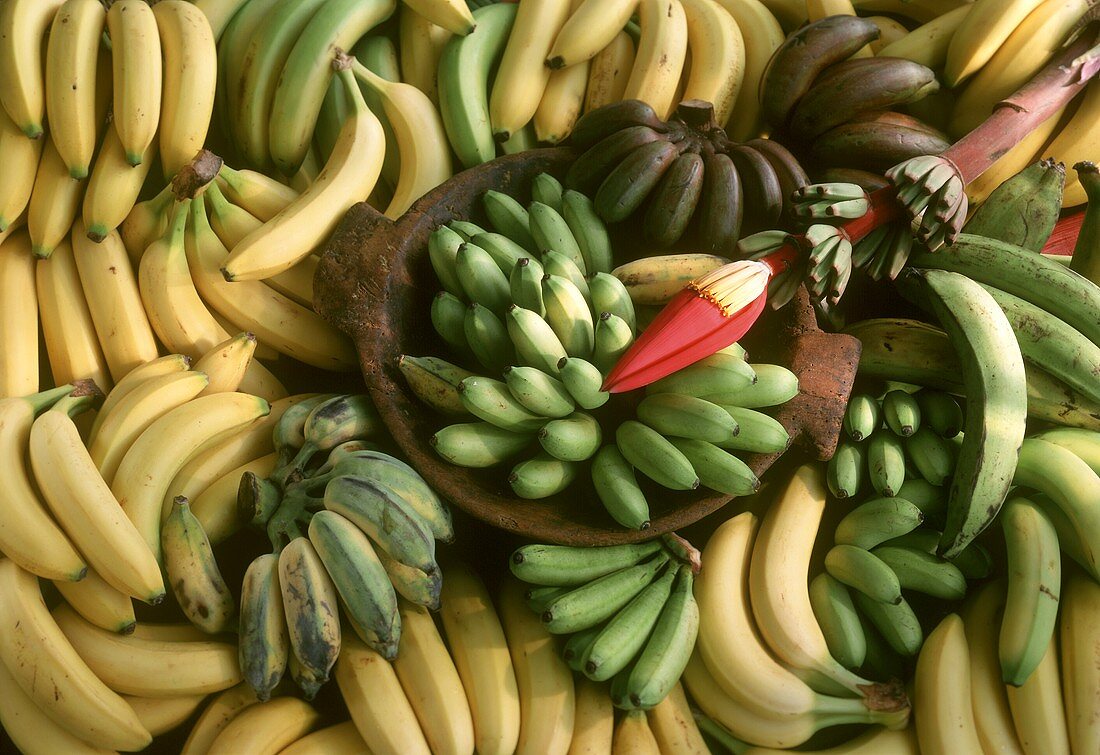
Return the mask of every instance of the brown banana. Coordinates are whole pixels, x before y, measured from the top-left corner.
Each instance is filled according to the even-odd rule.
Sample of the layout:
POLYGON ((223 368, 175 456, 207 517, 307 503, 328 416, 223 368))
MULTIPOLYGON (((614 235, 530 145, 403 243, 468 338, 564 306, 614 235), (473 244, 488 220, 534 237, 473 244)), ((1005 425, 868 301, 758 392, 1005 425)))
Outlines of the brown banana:
POLYGON ((910 158, 928 154, 940 154, 952 143, 942 134, 911 117, 896 113, 889 113, 888 117, 863 117, 830 129, 816 139, 810 149, 811 158, 820 165, 853 167, 870 171, 881 172, 910 158))
POLYGON ((728 152, 741 178, 744 191, 744 214, 742 224, 742 236, 761 230, 773 228, 779 219, 785 204, 779 177, 769 161, 759 151, 744 145, 729 147, 728 152))
POLYGON ((624 220, 640 207, 665 172, 682 152, 677 145, 666 141, 655 141, 631 151, 611 172, 600 185, 594 197, 594 203, 598 213, 607 222, 619 222, 624 220))
POLYGON ((810 183, 809 177, 799 161, 789 150, 777 141, 764 138, 758 138, 747 142, 746 146, 756 149, 772 166, 778 178, 783 199, 783 211, 789 218, 793 210, 792 197, 794 192, 810 183))
POLYGON ((697 227, 701 251, 728 256, 732 255, 739 238, 743 214, 743 195, 741 178, 731 158, 726 154, 705 150, 702 157, 704 169, 702 193, 699 200, 697 227))
POLYGON ((699 154, 686 152, 675 159, 656 185, 644 216, 643 231, 646 238, 660 248, 672 246, 683 236, 695 211, 704 182, 704 163, 699 154))
POLYGON ((569 168, 564 182, 567 187, 591 196, 611 171, 628 155, 634 150, 650 143, 667 140, 666 136, 647 126, 631 126, 616 132, 602 139, 579 156, 569 168))
POLYGON ((580 150, 588 149, 604 138, 623 129, 634 126, 646 126, 661 134, 669 130, 667 124, 660 119, 649 104, 640 100, 623 100, 608 104, 586 113, 577 120, 569 139, 570 144, 580 150))

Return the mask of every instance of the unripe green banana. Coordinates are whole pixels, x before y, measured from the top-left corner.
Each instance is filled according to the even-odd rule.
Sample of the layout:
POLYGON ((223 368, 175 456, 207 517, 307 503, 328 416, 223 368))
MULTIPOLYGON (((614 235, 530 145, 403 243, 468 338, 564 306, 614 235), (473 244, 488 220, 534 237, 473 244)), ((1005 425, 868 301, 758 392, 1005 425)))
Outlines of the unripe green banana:
POLYGON ((504 370, 505 383, 514 398, 529 411, 542 417, 559 418, 568 416, 574 411, 575 405, 573 400, 562 381, 549 375, 542 371, 533 367, 521 366, 510 366, 504 370))
POLYGON ((501 314, 511 303, 510 289, 508 279, 491 255, 480 247, 467 241, 458 250, 455 260, 457 274, 469 301, 483 305, 496 314, 501 314))
POLYGON ((855 669, 863 666, 867 651, 867 636, 853 602, 851 595, 846 587, 826 573, 821 573, 811 580, 809 587, 809 600, 831 656, 847 669, 855 669))
POLYGON ((214 634, 227 630, 235 612, 235 602, 221 573, 209 540, 200 523, 191 511, 187 497, 176 496, 171 511, 162 528, 161 537, 165 571, 178 604, 190 622, 206 632, 214 634))
POLYGON ((667 439, 655 430, 635 420, 628 420, 620 425, 616 431, 616 445, 626 460, 645 475, 664 487, 676 490, 691 490, 699 487, 700 481, 688 458, 667 439))
POLYGON ((565 461, 582 461, 594 455, 599 448, 602 438, 601 428, 598 420, 585 412, 576 412, 566 417, 545 423, 538 433, 538 439, 544 450, 553 457, 565 461))
POLYGON ((294 456, 305 441, 304 434, 305 423, 314 408, 337 395, 326 393, 309 397, 289 407, 277 421, 272 432, 273 445, 278 455, 275 466, 276 470, 288 463, 294 456))
POLYGON ((601 503, 614 520, 621 525, 633 529, 648 529, 650 520, 649 506, 644 493, 637 483, 633 468, 614 444, 609 444, 600 449, 593 460, 591 472, 593 484, 601 503))
POLYGON ((542 263, 545 273, 568 279, 580 290, 586 301, 591 301, 591 295, 588 283, 583 271, 571 258, 556 251, 547 251, 542 257, 542 263))
POLYGON ((562 634, 580 631, 601 623, 612 616, 631 601, 647 585, 651 583, 658 572, 668 561, 668 554, 658 553, 646 561, 620 570, 594 580, 572 590, 551 602, 540 617, 544 625, 551 633, 562 634))
POLYGON ((961 432, 964 421, 962 410, 954 398, 946 392, 925 388, 914 394, 921 410, 922 422, 943 438, 953 438, 961 432))
POLYGON ((841 440, 827 466, 827 482, 830 492, 836 497, 842 499, 851 498, 858 494, 865 475, 865 469, 866 465, 864 444, 841 440))
POLYGON ((565 587, 554 587, 542 586, 529 588, 524 592, 524 599, 527 606, 535 613, 540 614, 544 611, 546 606, 554 599, 568 592, 569 588, 565 587))
POLYGON ((303 442, 297 454, 288 464, 273 473, 272 478, 284 488, 286 484, 301 478, 303 471, 316 453, 329 450, 345 441, 369 437, 376 434, 381 427, 381 420, 369 396, 365 394, 352 394, 333 397, 316 406, 307 417, 303 427, 303 442))
POLYGON ((1059 217, 1065 180, 1065 166, 1052 158, 1034 162, 998 186, 968 219, 963 232, 1000 240, 1036 252, 1041 250, 1050 236, 1059 217))
POLYGON ((916 467, 922 477, 934 486, 942 486, 948 483, 954 470, 957 453, 952 442, 944 439, 928 428, 922 428, 905 440, 905 448, 908 458, 916 467))
POLYGON ((758 411, 723 404, 722 408, 727 411, 738 424, 740 432, 733 438, 718 444, 723 448, 754 453, 772 454, 784 451, 790 445, 790 435, 782 424, 770 416, 758 411))
POLYGON ((508 477, 508 481, 514 493, 523 499, 541 499, 560 493, 573 482, 579 470, 579 466, 576 462, 561 460, 547 453, 542 453, 532 458, 521 462, 514 466, 508 477))
POLYGON ((740 459, 712 443, 687 438, 669 437, 669 442, 687 458, 700 479, 701 485, 726 494, 736 496, 752 495, 759 489, 760 481, 749 467, 740 459))
POLYGON ((833 577, 854 590, 880 602, 895 604, 902 602, 901 587, 897 577, 887 565, 868 551, 853 545, 840 544, 830 549, 825 558, 825 569, 833 577))
POLYGON ((643 543, 590 547, 533 544, 520 547, 513 552, 509 560, 509 566, 514 576, 523 581, 533 584, 556 587, 581 585, 638 563, 661 550, 659 542, 651 540, 643 543))
POLYGON ((886 541, 903 535, 916 529, 925 520, 921 510, 910 502, 896 496, 891 498, 885 497, 871 499, 860 505, 847 514, 837 525, 834 536, 834 543, 851 545, 868 550, 886 541))
POLYGON ((853 440, 861 441, 869 437, 882 425, 882 414, 879 402, 872 396, 868 394, 853 394, 849 400, 845 411, 844 422, 844 429, 853 440))
POLYGON ((479 247, 487 252, 494 260, 506 279, 510 276, 515 265, 520 259, 529 258, 530 254, 527 250, 504 235, 496 233, 481 233, 472 237, 470 243, 479 247))
POLYGON ((678 393, 657 393, 646 396, 637 406, 636 413, 639 420, 663 435, 694 439, 714 443, 720 443, 730 440, 740 432, 738 424, 729 413, 720 406, 704 399, 678 393))
POLYGON ((288 631, 279 580, 278 567, 279 555, 271 553, 259 556, 251 562, 242 579, 240 617, 238 639, 238 658, 244 680, 252 689, 260 701, 267 701, 284 675, 290 651, 288 631))
POLYGON ((778 365, 749 363, 756 378, 754 382, 737 389, 705 396, 711 401, 728 406, 736 406, 748 409, 764 408, 783 404, 798 395, 798 377, 787 368, 778 365))
POLYGON ((570 280, 553 275, 547 274, 542 281, 542 297, 545 311, 544 318, 556 335, 569 356, 588 358, 592 355, 594 342, 594 325, 588 302, 582 293, 570 280))
POLYGON ((487 233, 487 230, 476 224, 467 220, 454 219, 448 223, 448 227, 455 232, 459 234, 465 242, 471 242, 477 236, 487 233))
POLYGON ((595 365, 583 359, 566 357, 560 360, 558 365, 560 377, 567 390, 580 407, 591 410, 602 406, 610 397, 610 393, 602 390, 603 375, 595 365))
POLYGON ((467 306, 455 295, 447 291, 440 291, 433 297, 430 313, 431 320, 434 328, 447 345, 460 355, 468 354, 471 350, 468 343, 464 328, 467 306))
POLYGON ((609 273, 599 272, 589 277, 589 285, 591 301, 591 308, 594 314, 609 312, 622 318, 630 326, 632 333, 636 334, 637 326, 636 316, 633 303, 626 288, 619 279, 609 273))
POLYGON ((852 595, 856 606, 877 630, 895 652, 904 657, 916 657, 923 643, 924 637, 919 620, 909 603, 903 599, 896 604, 877 601, 856 590, 852 595))
POLYGON ((530 223, 527 210, 516 200, 510 196, 494 190, 487 190, 482 198, 484 208, 494 229, 498 232, 524 247, 533 255, 539 251, 530 231, 530 223))
POLYGON ((701 397, 720 403, 711 397, 739 391, 758 380, 755 370, 744 360, 732 354, 715 353, 646 386, 646 394, 669 393, 678 393, 701 397))
POLYGON ((503 462, 524 450, 533 441, 533 435, 517 433, 497 427, 486 422, 450 425, 438 431, 430 438, 429 442, 438 454, 448 461, 459 466, 478 468, 490 467, 503 462))
POLYGON ((437 411, 453 416, 469 416, 469 412, 462 403, 457 388, 459 381, 474 374, 437 357, 413 357, 406 355, 400 355, 397 360, 397 366, 404 377, 410 389, 421 401, 437 411))
POLYGON ((873 487, 879 495, 892 496, 896 494, 905 480, 905 454, 904 447, 899 437, 889 430, 880 430, 871 436, 867 446, 867 457, 868 475, 873 487))
POLYGON ((513 305, 508 308, 505 317, 507 330, 521 364, 537 368, 553 376, 558 376, 558 362, 567 355, 566 350, 548 323, 536 313, 513 305))
POLYGON ((542 291, 542 279, 545 274, 542 265, 533 258, 525 257, 518 261, 512 271, 509 278, 510 293, 513 301, 517 306, 533 311, 541 317, 545 315, 545 310, 542 291))
POLYGON ((982 543, 973 542, 949 560, 958 567, 968 580, 986 579, 993 571, 993 559, 991 554, 982 543))
POLYGON ((594 365, 604 374, 608 373, 632 344, 634 339, 631 329, 628 323, 620 317, 609 312, 603 312, 599 316, 595 326, 594 345, 591 357, 594 365))
POLYGON ((914 504, 924 515, 926 519, 940 520, 945 513, 947 502, 947 492, 946 488, 935 486, 922 478, 907 479, 897 492, 897 496, 914 504))
POLYGON ((499 317, 489 309, 475 302, 464 309, 463 334, 467 348, 486 369, 497 373, 501 372, 515 361, 515 351, 506 327, 499 317))
POLYGON ((299 682, 307 699, 312 699, 327 679, 340 650, 341 640, 337 592, 319 556, 308 538, 300 536, 291 540, 280 553, 278 567, 280 588, 293 656, 303 672, 299 682))
POLYGON ((887 564, 895 572, 904 590, 912 590, 946 600, 960 600, 965 597, 967 586, 965 577, 959 569, 950 562, 924 550, 903 547, 882 545, 871 551, 887 564))
POLYGON ((921 412, 918 403, 913 395, 900 389, 896 389, 887 392, 882 401, 882 414, 887 426, 896 434, 903 437, 909 437, 921 427, 921 412))
POLYGON ((527 410, 520 402, 515 399, 504 382, 481 376, 472 376, 460 382, 458 389, 463 405, 475 416, 498 427, 515 432, 535 432, 546 422, 545 418, 527 410))
POLYGON ((583 673, 593 681, 606 681, 624 669, 643 648, 651 633, 670 594, 678 569, 673 566, 666 569, 660 577, 646 587, 604 625, 601 632, 588 646, 582 659, 583 673))
POLYGON ((568 666, 577 673, 584 673, 584 659, 590 646, 603 629, 602 623, 570 635, 563 648, 562 655, 568 666))
POLYGON ((609 273, 614 266, 610 237, 606 226, 597 213, 593 201, 586 195, 568 188, 563 194, 561 212, 580 249, 585 264, 584 269, 590 274, 609 273))
POLYGON ((579 246, 563 216, 551 206, 535 201, 528 206, 531 233, 540 253, 554 251, 568 258, 580 269, 581 273, 585 274, 585 262, 579 246))
POLYGON ((388 660, 396 658, 401 627, 396 594, 386 572, 367 536, 348 519, 332 511, 318 511, 311 518, 308 529, 309 537, 334 584, 350 621, 356 632, 364 642, 388 660))
POLYGON ((442 571, 427 573, 400 563, 391 557, 384 550, 378 549, 374 552, 385 569, 393 588, 405 599, 415 604, 424 606, 434 611, 439 609, 442 584, 442 571))
POLYGON ((558 179, 547 173, 539 173, 532 179, 531 192, 533 201, 546 205, 558 212, 562 213, 562 200, 564 188, 558 179))
POLYGON ((465 241, 458 233, 446 226, 440 226, 429 236, 428 247, 428 256, 437 277, 445 290, 457 297, 465 297, 465 292, 458 274, 456 264, 456 258, 459 248, 465 241))

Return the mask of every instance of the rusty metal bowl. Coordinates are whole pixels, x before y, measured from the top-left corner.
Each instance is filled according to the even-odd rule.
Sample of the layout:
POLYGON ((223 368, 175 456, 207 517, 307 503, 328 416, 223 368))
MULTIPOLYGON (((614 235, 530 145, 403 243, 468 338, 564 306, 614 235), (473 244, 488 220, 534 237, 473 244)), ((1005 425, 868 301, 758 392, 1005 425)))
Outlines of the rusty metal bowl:
MULTIPOLYGON (((677 492, 655 488, 648 495, 653 516, 650 528, 641 532, 620 527, 605 513, 585 473, 565 492, 537 502, 514 497, 501 467, 479 470, 456 467, 437 456, 427 440, 449 421, 420 402, 406 385, 395 363, 399 354, 446 356, 448 349, 434 331, 429 318, 430 300, 440 287, 428 260, 427 243, 431 231, 456 218, 485 224, 479 197, 489 188, 505 192, 525 203, 530 199, 530 179, 543 171, 562 177, 576 154, 565 147, 532 151, 504 157, 463 172, 423 197, 395 223, 364 203, 354 206, 347 214, 325 250, 315 282, 315 301, 319 312, 355 340, 367 388, 398 446, 434 489, 461 510, 498 528, 540 541, 582 545, 602 545, 638 541, 692 524, 731 501, 729 496, 711 491, 677 492)), ((829 459, 838 440, 844 408, 858 365, 859 342, 850 336, 821 332, 804 290, 791 304, 762 318, 745 343, 753 361, 770 361, 787 366, 800 377, 800 394, 775 413, 790 433, 794 451, 818 459, 829 459)), ((758 476, 776 461, 778 454, 749 456, 746 461, 758 476)))

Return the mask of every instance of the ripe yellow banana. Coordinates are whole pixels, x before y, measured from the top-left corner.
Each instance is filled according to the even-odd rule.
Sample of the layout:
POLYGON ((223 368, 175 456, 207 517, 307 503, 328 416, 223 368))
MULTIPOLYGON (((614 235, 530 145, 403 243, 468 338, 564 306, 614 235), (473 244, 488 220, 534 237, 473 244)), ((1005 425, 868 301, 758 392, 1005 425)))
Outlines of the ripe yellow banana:
POLYGON ((870 16, 866 18, 879 28, 879 38, 868 45, 873 55, 878 55, 881 50, 894 42, 899 41, 909 34, 909 29, 898 21, 888 16, 870 16))
POLYGON ((134 266, 138 266, 142 256, 149 245, 167 230, 169 218, 168 214, 176 199, 172 186, 169 182, 156 196, 134 205, 118 229, 121 237, 134 266))
POLYGON ((623 283, 635 305, 662 305, 667 303, 691 281, 728 263, 728 258, 715 255, 696 253, 654 256, 626 263, 614 269, 611 273, 623 283))
POLYGON ((137 280, 124 246, 117 232, 110 232, 99 245, 89 240, 82 222, 74 222, 71 239, 74 257, 87 304, 113 380, 117 381, 134 368, 158 357, 158 350, 154 335, 143 307, 137 280))
POLYGON ((914 714, 921 752, 931 755, 965 752, 982 753, 972 708, 969 652, 962 621, 956 614, 949 614, 926 638, 917 661, 914 691, 914 714))
POLYGON ((1019 741, 1025 753, 1043 753, 1047 755, 1070 755, 1069 736, 1066 723, 1057 639, 1054 635, 1049 644, 1046 653, 1036 669, 1020 687, 1006 686, 1008 700, 1019 741))
POLYGON ((84 194, 85 180, 71 178, 69 170, 52 142, 47 140, 43 149, 27 210, 27 226, 31 239, 33 252, 36 257, 43 258, 49 257, 59 243, 68 236, 73 221, 80 209, 84 194))
MULTIPOLYGON (((45 605, 36 578, 7 558, 0 561, 0 622, 5 628, 5 641, 0 644, 0 663, 6 668, 1 673, 12 676, 21 691, 58 726, 91 745, 112 750, 138 750, 148 746, 152 739, 129 706, 99 678, 65 636, 45 605)), ((6 697, 5 710, 9 710, 6 697)))
POLYGON ((33 140, 38 140, 43 134, 42 122, 45 111, 45 88, 41 64, 43 40, 63 0, 10 0, 0 5, 0 104, 20 131, 33 140))
POLYGON ((97 116, 97 71, 102 35, 106 21, 106 12, 103 4, 97 0, 66 0, 57 11, 48 41, 45 68, 45 105, 50 127, 50 137, 72 177, 78 179, 87 177, 92 158, 103 123, 97 116))
POLYGON ((163 0, 152 7, 159 33, 164 65, 163 93, 159 122, 159 138, 162 167, 166 177, 172 177, 197 154, 205 142, 213 110, 217 70, 217 53, 213 30, 204 13, 192 3, 181 0, 163 0))
POLYGON ((299 195, 298 191, 263 174, 250 170, 235 170, 223 164, 216 179, 217 184, 228 200, 244 209, 252 215, 262 221, 270 220, 291 204, 299 195))
POLYGON ((368 196, 376 183, 385 153, 385 142, 380 122, 368 109, 349 70, 338 73, 343 80, 352 105, 351 114, 341 129, 338 139, 319 179, 262 227, 240 242, 224 262, 224 274, 228 280, 253 280, 269 277, 286 270, 309 255, 331 232, 350 206, 368 196))
POLYGON ((951 39, 945 64, 943 77, 946 86, 955 87, 989 63, 996 52, 1031 12, 1041 4, 1044 0, 976 0, 951 39))
POLYGON ((42 151, 43 139, 29 139, 4 112, 0 111, 0 154, 4 154, 4 170, 0 172, 0 232, 6 231, 14 225, 27 208, 31 195, 42 151))
POLYGON ((241 477, 249 471, 262 480, 274 471, 277 454, 271 453, 245 463, 228 472, 205 488, 192 502, 192 511, 199 520, 212 544, 217 545, 239 530, 246 522, 242 522, 236 504, 241 477))
POLYGON ((189 719, 206 698, 205 693, 175 697, 155 698, 125 695, 122 697, 135 712, 144 727, 155 737, 174 729, 189 719))
POLYGON ((634 41, 626 31, 620 31, 605 48, 598 53, 591 61, 585 95, 584 112, 621 100, 632 68, 635 55, 634 41))
MULTIPOLYGON (((1075 112, 1053 140, 1043 151, 1042 157, 1051 157, 1069 167, 1080 161, 1096 159, 1096 146, 1100 140, 1100 82, 1094 81, 1087 86, 1084 96, 1075 112)), ((1067 177, 1063 197, 1063 207, 1073 207, 1083 204, 1087 201, 1087 197, 1075 171, 1067 177)))
POLYGON ((173 354, 146 362, 127 373, 110 391, 100 407, 88 436, 87 445, 93 444, 96 435, 105 418, 110 415, 116 405, 127 395, 147 380, 160 376, 190 369, 191 359, 183 355, 173 354))
POLYGON ((125 150, 116 127, 108 127, 96 158, 85 191, 82 213, 84 230, 93 241, 100 242, 121 225, 133 208, 151 168, 156 152, 156 139, 149 143, 143 155, 141 163, 135 167, 128 162, 125 150))
POLYGON ((463 0, 404 0, 404 4, 433 23, 446 29, 454 34, 465 35, 474 30, 475 22, 469 7, 463 0))
POLYGON ((614 733, 612 755, 660 755, 661 751, 657 740, 649 726, 644 712, 639 710, 632 710, 623 715, 616 726, 614 733))
POLYGON ((147 159, 146 153, 156 133, 161 114, 163 79, 163 67, 160 38, 156 19, 150 6, 142 0, 118 0, 108 9, 107 26, 112 42, 113 80, 113 121, 128 163, 134 167, 147 159))
POLYGON ((369 749, 352 721, 345 722, 316 730, 296 741, 280 752, 280 755, 327 755, 331 753, 368 753, 369 749))
POLYGON ((211 744, 225 727, 239 714, 247 708, 259 702, 254 692, 247 683, 243 682, 220 693, 209 703, 192 728, 190 733, 181 750, 181 755, 206 755, 211 744))
POLYGON ((688 47, 688 28, 684 9, 679 0, 639 0, 639 15, 641 34, 632 71, 623 95, 623 99, 637 99, 647 102, 662 120, 667 118, 676 104, 674 100, 684 66, 688 47))
POLYGON ((545 64, 551 45, 569 16, 570 0, 545 0, 541 3, 520 3, 489 97, 489 116, 494 138, 499 142, 506 142, 533 118, 549 79, 551 71, 545 64))
POLYGON ((907 59, 919 63, 935 70, 941 70, 946 61, 948 50, 953 36, 971 9, 971 4, 965 4, 957 8, 937 17, 914 29, 904 37, 883 47, 876 55, 883 57, 895 57, 907 59))
POLYGON ((213 393, 238 391, 252 362, 256 347, 256 338, 252 333, 243 332, 230 337, 215 345, 195 362, 194 369, 205 373, 209 378, 209 383, 200 396, 213 393))
POLYGON ((720 124, 725 123, 731 114, 743 82, 746 65, 746 50, 741 31, 734 17, 714 0, 681 0, 686 16, 688 31, 688 43, 692 58, 683 99, 699 99, 713 103, 716 121, 720 124))
POLYGON ((320 712, 304 701, 291 697, 282 697, 249 706, 234 717, 214 739, 207 750, 208 755, 235 755, 239 753, 273 753, 278 752, 306 734, 314 727, 320 718, 320 712))
POLYGON ((0 397, 12 397, 25 396, 36 392, 39 386, 38 353, 38 308, 35 284, 35 263, 28 234, 22 229, 0 241, 0 301, 5 302, 0 314, 0 349, 5 357, 0 366, 0 397))
POLYGON ((53 584, 66 602, 87 621, 110 632, 124 634, 133 633, 136 621, 132 599, 106 582, 93 570, 89 570, 85 577, 77 582, 54 580, 53 584))
POLYGON ((1096 717, 1097 703, 1100 698, 1100 667, 1088 661, 1100 646, 1100 586, 1081 572, 1073 571, 1063 585, 1059 637, 1061 656, 1065 710, 1071 748, 1075 753, 1100 750, 1100 718, 1096 717))
POLYGON ((607 753, 611 752, 614 728, 614 707, 607 689, 602 685, 592 681, 583 676, 576 676, 574 728, 568 755, 581 755, 599 753, 607 753))
POLYGON ((553 145, 564 141, 572 131, 574 125, 581 114, 588 84, 590 63, 586 61, 552 72, 533 118, 533 125, 536 137, 540 142, 553 145))
POLYGON ((399 31, 399 44, 401 81, 416 87, 426 94, 434 105, 439 106, 437 77, 438 65, 444 47, 453 34, 448 29, 438 25, 416 11, 407 2, 400 8, 399 31))
POLYGON ((785 39, 783 29, 770 8, 759 0, 717 0, 735 20, 741 32, 745 48, 745 58, 743 80, 732 110, 724 126, 731 139, 744 141, 759 135, 763 126, 758 95, 759 86, 771 56, 785 39))
POLYGON ((662 752, 673 752, 685 755, 707 755, 709 750, 697 726, 682 685, 678 682, 662 702, 647 712, 649 725, 662 752))
POLYGON ((554 39, 545 62, 552 69, 566 68, 591 59, 608 46, 622 30, 638 6, 638 0, 584 0, 569 16, 554 39))

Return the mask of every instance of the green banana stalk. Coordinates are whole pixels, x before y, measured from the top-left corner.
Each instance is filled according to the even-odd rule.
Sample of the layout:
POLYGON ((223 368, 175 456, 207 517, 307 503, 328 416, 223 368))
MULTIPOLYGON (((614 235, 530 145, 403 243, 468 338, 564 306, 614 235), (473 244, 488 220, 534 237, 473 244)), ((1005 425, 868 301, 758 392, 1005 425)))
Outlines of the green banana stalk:
POLYGON ((330 393, 315 395, 296 403, 288 408, 276 423, 272 431, 273 445, 278 456, 275 465, 276 469, 283 467, 292 459, 305 442, 304 433, 304 427, 309 414, 319 405, 337 396, 330 393))
POLYGON ((378 433, 381 427, 381 420, 369 396, 365 394, 353 394, 334 397, 316 406, 308 415, 303 427, 303 442, 297 454, 286 466, 277 469, 272 476, 285 487, 287 482, 299 479, 303 471, 315 454, 328 450, 348 440, 367 438, 378 433))

